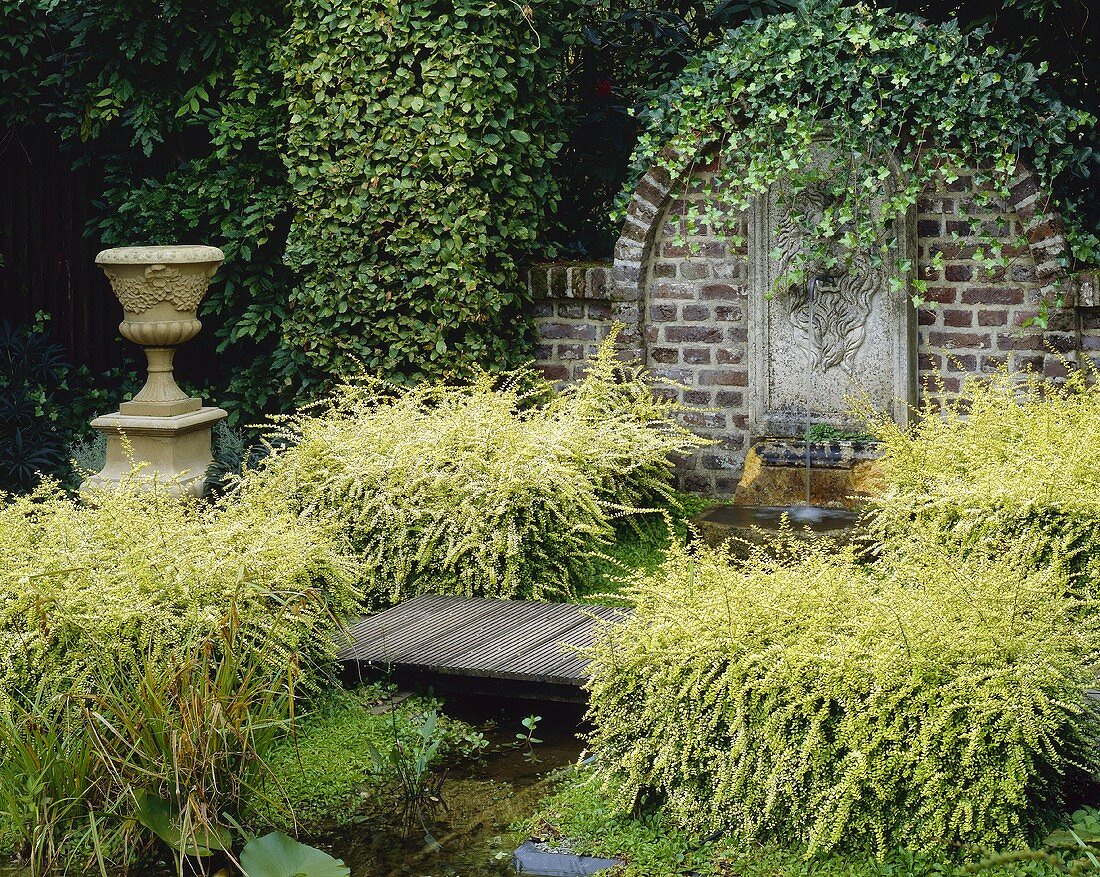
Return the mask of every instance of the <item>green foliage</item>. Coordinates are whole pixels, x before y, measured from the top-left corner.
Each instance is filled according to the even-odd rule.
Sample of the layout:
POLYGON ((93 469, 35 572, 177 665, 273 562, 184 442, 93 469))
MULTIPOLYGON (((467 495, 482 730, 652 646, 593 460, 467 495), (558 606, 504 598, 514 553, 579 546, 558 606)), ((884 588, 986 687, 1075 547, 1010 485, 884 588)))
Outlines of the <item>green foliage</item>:
POLYGON ((1095 743, 1100 715, 1084 689, 1097 681, 1097 599, 1074 596, 1057 568, 1036 569, 1007 541, 995 557, 959 557, 948 551, 894 557, 871 568, 859 565, 851 548, 835 553, 791 539, 757 551, 741 565, 719 551, 673 549, 663 570, 637 587, 635 617, 609 631, 593 652, 590 710, 599 781, 618 813, 659 805, 675 824, 697 831, 725 830, 738 842, 773 840, 805 847, 809 855, 845 847, 872 849, 880 855, 899 845, 919 850, 1023 845, 1061 803, 1065 789, 1099 768, 1095 743))
MULTIPOLYGON (((1091 149, 1085 143, 1097 120, 1088 112, 1067 106, 1047 92, 1041 79, 1044 70, 1003 49, 983 44, 986 29, 962 32, 956 23, 935 25, 914 16, 828 0, 743 25, 694 62, 671 86, 635 153, 636 172, 656 162, 678 180, 687 179, 699 156, 716 154, 719 170, 704 186, 710 197, 683 215, 688 233, 701 222, 738 238, 738 215, 774 185, 804 237, 803 250, 782 268, 777 294, 813 275, 831 274, 857 261, 902 283, 912 265, 895 263, 896 221, 914 206, 920 193, 940 181, 952 182, 957 164, 976 168, 989 194, 979 209, 994 217, 1022 154, 1034 166, 1044 187, 1062 175, 1087 175, 1091 149)), ((1007 263, 1002 241, 979 229, 966 243, 979 246, 990 266, 1007 263)), ((911 281, 917 300, 923 295, 925 280, 911 281)))
POLYGON ((697 495, 674 490, 669 501, 660 505, 658 511, 630 517, 616 522, 614 541, 602 551, 603 557, 597 559, 593 575, 577 594, 582 601, 618 605, 628 602, 623 592, 637 573, 653 573, 662 565, 669 547, 676 541, 684 542, 688 537, 690 519, 710 506, 712 501, 697 495))
POLYGON ((181 872, 185 855, 212 853, 222 848, 233 817, 265 772, 263 757, 292 715, 298 688, 316 688, 335 653, 340 620, 357 608, 353 563, 339 550, 340 543, 318 523, 256 501, 247 506, 225 502, 209 505, 141 491, 133 484, 87 493, 77 503, 49 481, 32 493, 0 507, 0 540, 6 560, 0 581, 0 808, 19 849, 37 875, 49 868, 79 869, 100 861, 123 870, 150 849, 152 835, 175 841, 181 872))
POLYGON ((235 420, 292 408, 295 401, 317 395, 337 376, 365 369, 406 380, 515 363, 522 355, 527 332, 518 312, 526 292, 517 265, 532 252, 545 212, 557 199, 551 168, 560 137, 551 79, 559 61, 561 6, 446 2, 424 5, 307 0, 258 4, 232 0, 161 3, 155 15, 127 0, 2 2, 6 32, 0 39, 0 124, 34 122, 80 148, 79 159, 104 168, 103 213, 91 230, 105 246, 180 239, 216 242, 227 256, 200 314, 216 336, 228 381, 216 394, 235 420))
POLYGON ((808 427, 805 433, 805 440, 811 442, 836 442, 840 441, 863 442, 875 440, 875 435, 865 430, 856 430, 846 429, 825 423, 816 423, 808 427))
POLYGON ((484 738, 462 723, 438 715, 436 703, 420 698, 408 699, 390 710, 372 712, 372 708, 384 704, 391 693, 380 686, 367 686, 353 692, 334 689, 318 697, 295 725, 293 734, 282 739, 270 752, 267 760, 273 779, 267 790, 253 801, 250 820, 260 825, 313 832, 374 816, 391 821, 398 788, 390 754, 400 748, 411 749, 430 715, 436 716, 431 736, 439 742, 425 767, 432 769, 445 754, 473 755, 485 745, 484 738))
POLYGON ((310 363, 328 373, 351 374, 361 368, 407 378, 435 377, 492 363, 515 363, 524 336, 518 310, 523 298, 517 263, 533 249, 545 208, 555 203, 556 188, 548 169, 558 148, 549 80, 558 58, 550 37, 561 4, 473 3, 461 0, 419 4, 338 0, 296 0, 281 60, 286 80, 290 124, 286 156, 294 215, 286 250, 286 262, 303 277, 292 296, 285 343, 303 349, 310 363))
POLYGON ((1007 537, 1031 543, 1037 562, 1066 563, 1095 586, 1100 579, 1100 460, 1100 386, 1087 371, 1074 371, 1062 385, 1053 385, 1032 374, 1001 373, 965 383, 958 401, 937 409, 926 403, 910 429, 902 429, 878 416, 871 423, 886 454, 881 464, 889 489, 873 502, 872 534, 895 551, 898 545, 948 545, 959 551, 997 553, 1007 537))
POLYGON ((33 324, 20 326, 0 322, 0 490, 24 492, 33 488, 43 474, 63 477, 69 475, 67 453, 69 444, 89 432, 88 421, 106 407, 107 393, 104 388, 92 388, 88 369, 76 369, 66 361, 63 348, 51 342, 46 326, 48 315, 39 313, 33 324))
POLYGON ((376 605, 394 602, 423 592, 541 599, 567 597, 591 577, 594 560, 613 535, 612 520, 671 495, 669 455, 706 444, 674 421, 675 405, 654 399, 641 366, 624 367, 614 358, 613 341, 608 341, 592 363, 587 379, 546 400, 549 388, 523 371, 502 380, 486 374, 460 386, 424 383, 412 388, 396 387, 371 378, 341 388, 327 404, 285 419, 275 438, 286 444, 241 482, 241 497, 259 496, 267 504, 330 517, 346 531, 363 560, 364 591, 376 605))
MULTIPOLYGON (((678 874, 723 875, 742 877, 967 877, 1057 877, 1064 874, 1095 874, 1098 870, 1088 857, 1097 847, 1094 841, 1071 850, 1052 835, 1040 848, 1008 854, 990 855, 966 865, 949 860, 944 850, 918 853, 901 849, 887 851, 880 859, 854 852, 808 855, 803 848, 766 844, 743 846, 722 835, 704 838, 673 825, 661 812, 632 816, 621 815, 600 791, 590 770, 581 769, 561 785, 522 826, 523 831, 553 843, 561 843, 583 854, 626 859, 625 877, 649 877, 678 874)), ((1069 830, 1077 830, 1098 811, 1085 809, 1074 815, 1069 830)))

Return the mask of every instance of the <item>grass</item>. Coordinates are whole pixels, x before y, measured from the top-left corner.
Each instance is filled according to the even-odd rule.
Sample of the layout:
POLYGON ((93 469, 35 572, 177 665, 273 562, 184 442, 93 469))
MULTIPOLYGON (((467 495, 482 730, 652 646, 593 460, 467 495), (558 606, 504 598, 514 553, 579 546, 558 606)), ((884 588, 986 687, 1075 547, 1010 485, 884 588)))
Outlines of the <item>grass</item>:
POLYGON ((612 545, 603 551, 607 558, 597 562, 593 576, 576 592, 579 602, 606 605, 622 605, 628 602, 623 593, 630 579, 637 575, 654 573, 663 563, 672 539, 683 540, 688 536, 689 520, 714 504, 714 501, 694 494, 676 491, 674 503, 655 513, 619 523, 616 528, 616 537, 612 545))
POLYGON ((395 709, 379 713, 371 708, 384 704, 393 689, 375 683, 349 691, 338 689, 327 691, 298 723, 294 734, 277 745, 268 758, 269 767, 281 786, 265 799, 252 802, 251 818, 259 826, 312 833, 338 826, 392 814, 395 794, 391 754, 398 742, 408 748, 417 739, 419 730, 435 715, 433 735, 442 742, 431 758, 432 764, 446 757, 477 753, 484 745, 484 737, 464 723, 438 715, 439 703, 419 696, 403 701, 395 709))
POLYGON ((1064 828, 1052 833, 1041 848, 988 855, 962 864, 939 854, 918 854, 903 850, 892 850, 879 860, 870 855, 841 853, 809 857, 801 850, 766 844, 740 848, 721 836, 701 837, 674 827, 658 809, 635 818, 617 814, 611 804, 602 798, 583 767, 578 769, 562 783, 554 795, 543 801, 537 813, 517 828, 528 834, 582 854, 625 859, 627 865, 616 877, 669 877, 688 874, 700 877, 900 877, 1057 877, 1068 874, 1100 874, 1100 811, 1090 807, 1075 811, 1064 828))

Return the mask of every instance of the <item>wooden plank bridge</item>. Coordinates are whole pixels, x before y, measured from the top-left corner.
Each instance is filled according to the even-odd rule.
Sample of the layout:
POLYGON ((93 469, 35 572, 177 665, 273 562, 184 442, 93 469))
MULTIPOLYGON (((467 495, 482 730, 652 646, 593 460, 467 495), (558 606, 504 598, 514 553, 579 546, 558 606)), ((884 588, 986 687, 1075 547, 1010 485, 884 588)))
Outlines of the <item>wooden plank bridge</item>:
POLYGON ((349 671, 360 671, 366 667, 410 674, 451 677, 452 681, 465 680, 467 689, 516 696, 531 696, 534 690, 557 699, 583 699, 582 688, 588 661, 576 651, 592 644, 594 630, 599 623, 624 620, 627 610, 601 606, 429 595, 422 595, 365 618, 350 627, 351 642, 337 656, 349 671))

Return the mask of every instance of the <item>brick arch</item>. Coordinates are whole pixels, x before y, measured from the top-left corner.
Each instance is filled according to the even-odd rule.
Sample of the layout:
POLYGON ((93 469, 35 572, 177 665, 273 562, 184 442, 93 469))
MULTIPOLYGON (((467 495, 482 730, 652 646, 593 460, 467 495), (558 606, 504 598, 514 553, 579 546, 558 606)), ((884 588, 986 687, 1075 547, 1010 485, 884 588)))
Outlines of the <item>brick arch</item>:
MULTIPOLYGON (((640 179, 630 199, 622 231, 614 249, 613 268, 616 301, 643 303, 646 279, 646 268, 661 221, 678 185, 695 171, 692 167, 676 179, 660 165, 660 160, 650 167, 640 179)), ((1040 295, 1046 297, 1053 293, 1058 282, 1067 276, 1060 259, 1068 253, 1062 218, 1052 210, 1052 197, 1040 185, 1033 171, 1021 160, 1009 187, 1008 212, 1015 213, 1020 220, 1036 270, 1040 295)), ((678 153, 667 146, 660 159, 677 159, 678 153)), ((640 337, 642 317, 639 313, 638 330, 640 337)), ((633 321, 623 320, 630 326, 633 321)))

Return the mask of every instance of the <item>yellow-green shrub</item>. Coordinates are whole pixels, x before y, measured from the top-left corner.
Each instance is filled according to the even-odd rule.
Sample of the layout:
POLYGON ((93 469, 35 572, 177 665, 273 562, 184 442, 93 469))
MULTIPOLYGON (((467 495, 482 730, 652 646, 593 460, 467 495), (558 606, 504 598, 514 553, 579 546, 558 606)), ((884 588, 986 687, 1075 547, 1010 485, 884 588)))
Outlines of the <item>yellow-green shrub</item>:
POLYGON ((460 386, 427 383, 414 387, 396 387, 369 377, 341 387, 327 403, 284 420, 276 437, 284 447, 243 479, 237 494, 246 505, 252 496, 335 522, 348 533, 362 559, 365 592, 381 604, 426 592, 501 597, 551 598, 568 596, 590 574, 593 561, 613 534, 612 520, 655 498, 671 496, 669 456, 705 443, 673 421, 674 407, 653 397, 641 367, 623 368, 605 343, 586 380, 555 395, 525 372, 505 380, 487 375, 460 386))
POLYGON ((965 551, 983 547, 996 552, 1006 537, 1027 537, 1039 562, 1073 558, 1077 572, 1092 566, 1091 579, 1100 581, 1100 388, 1093 373, 1074 372, 1062 386, 1055 386, 1032 374, 1002 373, 965 382, 960 401, 940 410, 926 404, 909 430, 900 429, 891 421, 879 419, 872 426, 886 452, 883 464, 890 489, 874 505, 873 531, 895 548, 900 541, 917 545, 950 543, 965 551))
POLYGON ((1022 562, 1007 543, 999 556, 957 557, 944 550, 867 568, 846 549, 833 554, 791 540, 736 565, 716 550, 673 550, 663 570, 638 584, 636 616, 607 632, 594 651, 590 689, 597 769, 605 789, 622 811, 660 803, 679 825, 702 831, 725 829, 742 840, 776 839, 805 845, 811 854, 849 845, 882 852, 896 845, 930 850, 952 844, 997 846, 1022 843, 1073 780, 1100 767, 1096 745, 1100 717, 1083 690, 1095 681, 1099 639, 1095 608, 1070 595, 1062 572, 1022 562))
POLYGON ((49 678, 56 690, 92 689, 108 668, 144 667, 150 662, 176 667, 194 643, 219 630, 230 611, 239 619, 238 635, 245 651, 254 648, 273 663, 285 665, 334 655, 335 618, 354 611, 357 595, 352 585, 354 565, 319 523, 257 500, 248 506, 230 501, 211 506, 143 493, 131 488, 90 493, 81 503, 70 499, 56 484, 46 484, 32 494, 0 506, 0 544, 5 558, 0 570, 0 700, 13 689, 29 690, 30 683, 49 678))

